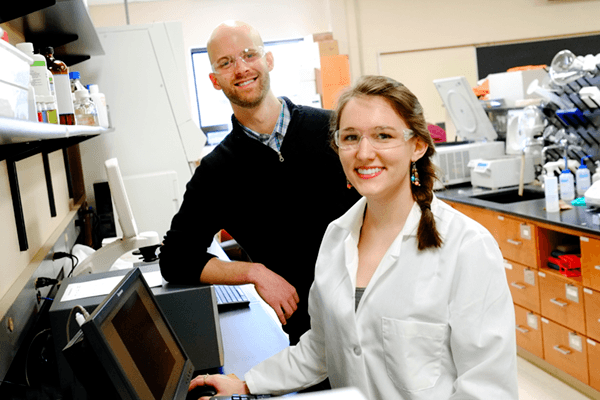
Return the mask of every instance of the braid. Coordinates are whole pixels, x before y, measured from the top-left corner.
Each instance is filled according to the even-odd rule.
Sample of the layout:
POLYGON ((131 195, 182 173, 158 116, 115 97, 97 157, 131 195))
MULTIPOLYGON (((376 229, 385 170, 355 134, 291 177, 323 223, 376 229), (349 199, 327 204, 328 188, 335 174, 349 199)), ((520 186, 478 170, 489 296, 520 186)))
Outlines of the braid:
POLYGON ((433 199, 433 187, 435 174, 431 173, 435 169, 429 157, 426 155, 417 161, 418 168, 422 171, 419 175, 421 176, 420 182, 421 186, 412 186, 413 197, 419 206, 422 214, 417 231, 418 249, 422 250, 430 248, 438 248, 442 246, 442 240, 436 228, 436 222, 431 207, 431 203, 433 199))

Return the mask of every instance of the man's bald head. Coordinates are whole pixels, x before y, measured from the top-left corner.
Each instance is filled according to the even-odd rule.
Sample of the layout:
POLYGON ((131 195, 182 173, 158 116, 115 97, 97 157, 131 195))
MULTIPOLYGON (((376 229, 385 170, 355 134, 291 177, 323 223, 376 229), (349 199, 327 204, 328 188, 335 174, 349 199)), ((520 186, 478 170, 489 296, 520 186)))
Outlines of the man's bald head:
MULTIPOLYGON (((259 33, 255 28, 248 24, 240 21, 228 20, 218 25, 213 31, 207 43, 207 52, 212 63, 214 60, 215 52, 221 45, 244 44, 252 43, 254 47, 265 46, 259 33)), ((248 47, 247 45, 242 47, 248 47)))

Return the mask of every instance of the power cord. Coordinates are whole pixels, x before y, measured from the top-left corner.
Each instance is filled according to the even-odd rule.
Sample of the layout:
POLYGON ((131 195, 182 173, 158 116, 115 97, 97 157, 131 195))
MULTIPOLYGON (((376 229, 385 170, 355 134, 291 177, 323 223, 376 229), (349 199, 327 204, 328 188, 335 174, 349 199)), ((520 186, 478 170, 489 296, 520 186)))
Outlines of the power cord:
POLYGON ((75 255, 65 252, 55 252, 52 259, 55 260, 68 257, 71 259, 72 263, 72 267, 67 277, 70 277, 75 269, 79 262, 79 260, 75 255))
POLYGON ((76 311, 74 310, 78 310, 82 313, 76 313, 76 320, 80 326, 85 322, 90 315, 85 308, 80 305, 76 305, 76 306, 72 308, 69 314, 66 327, 66 333, 67 343, 71 341, 70 334, 70 324, 72 319, 73 313, 76 311))

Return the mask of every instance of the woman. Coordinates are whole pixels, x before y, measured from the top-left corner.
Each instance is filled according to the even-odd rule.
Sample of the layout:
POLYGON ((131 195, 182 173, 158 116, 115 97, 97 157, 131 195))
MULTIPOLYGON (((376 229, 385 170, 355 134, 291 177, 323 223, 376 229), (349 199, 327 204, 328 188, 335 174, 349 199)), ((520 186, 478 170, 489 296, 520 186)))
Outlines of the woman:
POLYGON ((389 78, 368 75, 342 95, 332 120, 333 141, 349 183, 363 196, 346 214, 330 224, 322 242, 309 299, 312 328, 301 338, 300 342, 258 365, 245 375, 246 382, 222 376, 198 377, 191 385, 213 384, 221 393, 282 393, 304 389, 328 377, 333 388, 351 386, 358 387, 368 399, 518 399, 513 305, 502 264, 502 256, 496 242, 485 228, 437 199, 432 191, 435 175, 431 158, 435 150, 417 99, 405 86, 389 78))

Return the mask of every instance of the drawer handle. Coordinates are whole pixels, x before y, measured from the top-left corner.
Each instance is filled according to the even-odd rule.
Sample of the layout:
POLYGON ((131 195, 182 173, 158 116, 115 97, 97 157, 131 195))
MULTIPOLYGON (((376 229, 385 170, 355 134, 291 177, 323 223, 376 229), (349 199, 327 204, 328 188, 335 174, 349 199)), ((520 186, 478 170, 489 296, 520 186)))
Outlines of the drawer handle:
POLYGON ((516 330, 517 330, 522 333, 526 333, 530 331, 529 330, 518 325, 516 325, 516 330))
POLYGON ((511 282, 510 285, 518 289, 522 289, 521 290, 526 288, 527 287, 523 285, 515 282, 511 282))
POLYGON ((566 349, 561 348, 559 345, 555 345, 554 348, 557 351, 564 355, 567 355, 571 353, 571 351, 566 349))
POLYGON ((522 242, 511 239, 507 239, 508 244, 509 243, 517 246, 522 244, 522 242))
POLYGON ((600 270, 600 265, 596 265, 594 268, 597 270, 600 270))
POLYGON ((561 307, 564 307, 568 305, 568 303, 552 298, 551 300, 550 298, 550 302, 561 307))

